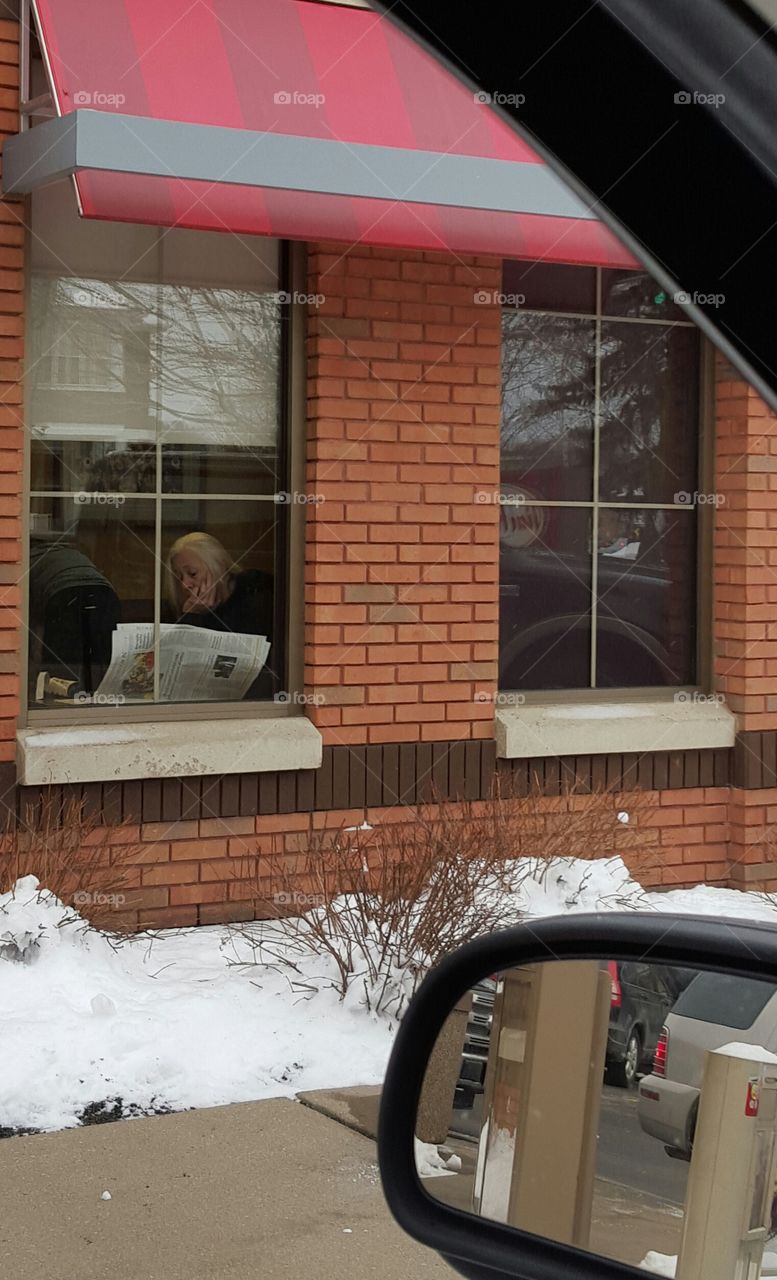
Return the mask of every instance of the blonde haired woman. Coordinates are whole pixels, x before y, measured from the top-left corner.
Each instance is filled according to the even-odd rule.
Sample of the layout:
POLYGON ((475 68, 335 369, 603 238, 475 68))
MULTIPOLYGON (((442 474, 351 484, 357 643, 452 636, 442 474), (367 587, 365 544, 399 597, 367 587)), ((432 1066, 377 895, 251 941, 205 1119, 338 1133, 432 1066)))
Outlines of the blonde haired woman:
POLYGON ((272 636, 272 578, 258 571, 243 572, 239 570, 222 544, 212 535, 202 532, 192 532, 177 539, 170 549, 167 560, 168 594, 178 622, 220 631, 272 636))

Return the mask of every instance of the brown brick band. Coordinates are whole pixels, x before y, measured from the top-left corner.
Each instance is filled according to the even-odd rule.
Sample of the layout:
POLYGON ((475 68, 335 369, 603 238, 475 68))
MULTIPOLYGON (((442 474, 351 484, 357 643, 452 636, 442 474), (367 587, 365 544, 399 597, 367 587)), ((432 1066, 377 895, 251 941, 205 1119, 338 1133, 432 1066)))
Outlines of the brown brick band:
POLYGON ((763 730, 738 733, 733 753, 732 770, 732 781, 735 786, 745 789, 764 789, 777 787, 777 730, 763 730))
MULTIPOLYGON (((483 799, 491 793, 496 776, 500 784, 525 795, 535 778, 546 796, 557 795, 569 787, 656 791, 728 786, 774 786, 776 734, 741 734, 735 749, 553 757, 497 762, 492 741, 336 745, 324 747, 322 766, 318 770, 96 783, 53 788, 64 797, 79 791, 90 812, 108 824, 170 822, 410 805, 432 800, 483 799), (753 752, 764 745, 772 751, 762 759, 753 752)), ((0 793, 4 804, 23 814, 33 808, 43 795, 44 788, 16 786, 11 764, 0 769, 0 793)))

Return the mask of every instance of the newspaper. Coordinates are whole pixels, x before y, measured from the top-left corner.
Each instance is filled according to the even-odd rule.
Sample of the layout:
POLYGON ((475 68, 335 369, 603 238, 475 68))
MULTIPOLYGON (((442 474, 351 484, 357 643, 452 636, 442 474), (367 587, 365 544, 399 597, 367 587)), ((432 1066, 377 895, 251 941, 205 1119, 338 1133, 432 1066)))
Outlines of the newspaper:
MULTIPOLYGON (((159 701, 225 701, 242 699, 264 666, 271 646, 266 637, 217 631, 184 624, 161 624, 159 630, 159 701)), ((154 699, 154 627, 152 623, 120 623, 113 632, 111 663, 94 697, 96 701, 146 702, 154 699)))

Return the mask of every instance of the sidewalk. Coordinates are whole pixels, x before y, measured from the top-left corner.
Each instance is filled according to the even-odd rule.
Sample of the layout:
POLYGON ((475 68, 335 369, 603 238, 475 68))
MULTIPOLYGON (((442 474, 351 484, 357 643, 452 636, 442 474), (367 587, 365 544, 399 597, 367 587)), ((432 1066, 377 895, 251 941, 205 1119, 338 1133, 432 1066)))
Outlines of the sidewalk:
POLYGON ((306 1106, 280 1099, 180 1113, 0 1141, 0 1247, 4 1272, 16 1280, 219 1280, 302 1280, 338 1280, 353 1276, 383 1280, 449 1280, 453 1271, 435 1254, 412 1241, 393 1223, 382 1197, 373 1141, 306 1106), (110 1202, 100 1199, 104 1189, 112 1193, 110 1202))

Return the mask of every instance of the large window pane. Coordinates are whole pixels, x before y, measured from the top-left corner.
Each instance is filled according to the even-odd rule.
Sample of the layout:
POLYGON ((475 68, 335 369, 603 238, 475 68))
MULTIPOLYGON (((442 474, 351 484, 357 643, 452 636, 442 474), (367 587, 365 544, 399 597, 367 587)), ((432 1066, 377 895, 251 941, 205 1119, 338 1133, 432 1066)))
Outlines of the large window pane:
POLYGON ((283 307, 277 242, 78 220, 71 190, 56 186, 32 202, 32 279, 28 322, 27 411, 31 442, 30 595, 31 606, 30 691, 32 706, 45 707, 270 698, 285 685, 285 602, 281 593, 289 507, 272 499, 288 490, 282 423, 283 307))
POLYGON ((601 394, 600 463, 600 498, 604 501, 643 501, 672 504, 677 493, 695 491, 698 406, 698 331, 688 327, 627 324, 605 321, 602 325, 600 360, 601 394))
POLYGON ((504 264, 503 401, 501 436, 501 684, 507 690, 678 686, 696 680, 696 513, 691 497, 697 489, 700 397, 700 334, 643 270, 609 270, 514 262, 504 264))
POLYGON ((83 277, 52 277, 33 274, 30 297, 27 414, 31 439, 31 481, 33 490, 77 491, 114 489, 121 492, 152 492, 155 487, 155 417, 151 389, 151 358, 149 318, 153 317, 155 290, 146 285, 115 285, 83 277))
POLYGON ((158 419, 162 448, 162 486, 168 492, 254 493, 271 495, 277 488, 280 404, 280 294, 167 285, 162 298, 155 389, 159 402, 158 419))
POLYGON ((34 278, 31 301, 31 369, 29 402, 33 490, 155 491, 158 443, 161 447, 160 487, 167 492, 273 493, 277 487, 278 435, 280 415, 280 304, 278 292, 262 293, 167 283, 105 282, 81 278, 34 278))
POLYGON ((679 685, 693 680, 695 633, 695 519, 691 510, 604 510, 600 511, 597 598, 597 686, 624 687, 679 685))
POLYGON ((594 322, 560 317, 529 316, 507 310, 503 315, 501 458, 502 481, 525 491, 526 497, 550 500, 590 500, 592 496, 594 404, 594 322))
POLYGON ((591 635, 591 513, 588 509, 534 507, 532 528, 527 529, 528 517, 517 533, 503 519, 500 551, 500 629, 501 687, 512 690, 580 688, 590 683, 591 635))

